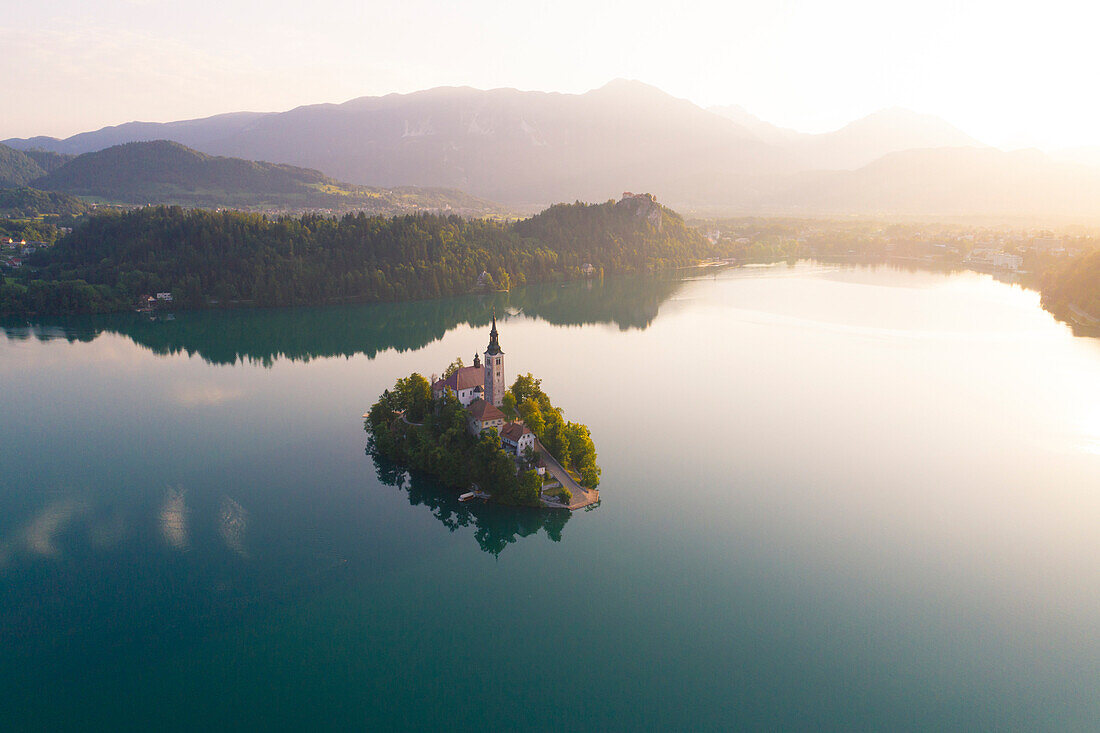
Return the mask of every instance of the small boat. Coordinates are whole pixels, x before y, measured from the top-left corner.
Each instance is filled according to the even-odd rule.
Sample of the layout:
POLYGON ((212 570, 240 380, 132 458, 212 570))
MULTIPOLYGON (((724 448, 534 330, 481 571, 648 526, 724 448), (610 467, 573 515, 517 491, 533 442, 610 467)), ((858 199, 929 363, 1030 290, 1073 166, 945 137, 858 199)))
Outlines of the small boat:
POLYGON ((476 492, 471 491, 460 495, 459 500, 461 502, 465 502, 470 500, 476 497, 476 492))

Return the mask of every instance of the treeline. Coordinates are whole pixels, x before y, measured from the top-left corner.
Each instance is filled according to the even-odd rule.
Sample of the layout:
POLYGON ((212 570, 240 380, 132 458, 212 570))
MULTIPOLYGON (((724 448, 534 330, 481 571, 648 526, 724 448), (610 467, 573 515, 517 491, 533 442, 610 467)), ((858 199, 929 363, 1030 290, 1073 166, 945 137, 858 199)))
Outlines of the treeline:
POLYGON ((1041 280, 1041 294, 1043 307, 1062 318, 1079 322, 1085 321, 1082 325, 1100 325, 1100 250, 1095 250, 1071 260, 1058 267, 1043 273, 1041 280))
POLYGON ((565 467, 580 475, 580 483, 591 490, 598 486, 601 470, 596 462, 597 456, 588 426, 565 421, 561 409, 553 406, 548 396, 541 388, 541 382, 529 373, 519 377, 503 397, 503 411, 521 418, 548 451, 565 467))
POLYGON ((560 205, 526 221, 513 223, 430 214, 389 217, 350 214, 338 219, 316 215, 271 219, 262 215, 162 207, 96 215, 44 253, 31 257, 29 270, 0 288, 0 314, 100 312, 132 308, 141 295, 171 291, 179 307, 271 306, 420 299, 471 292, 483 271, 490 273, 491 287, 511 287, 533 281, 578 276, 586 263, 605 273, 644 271, 689 263, 707 254, 707 241, 664 208, 662 231, 624 207, 611 203, 560 205))
POLYGON ((467 412, 449 389, 441 399, 433 400, 429 383, 420 375, 415 373, 406 378, 399 379, 392 390, 386 390, 370 410, 364 426, 369 434, 367 450, 408 468, 431 475, 446 486, 464 489, 475 483, 500 503, 538 506, 542 481, 534 468, 518 472, 513 459, 500 449, 500 440, 496 430, 487 430, 475 438, 467 430, 467 412))

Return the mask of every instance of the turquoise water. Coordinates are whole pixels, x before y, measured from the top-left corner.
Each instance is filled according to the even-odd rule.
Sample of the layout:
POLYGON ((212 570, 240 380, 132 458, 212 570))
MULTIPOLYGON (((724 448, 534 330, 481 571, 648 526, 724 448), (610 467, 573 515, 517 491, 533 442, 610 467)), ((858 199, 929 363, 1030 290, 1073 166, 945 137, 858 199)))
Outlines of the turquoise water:
POLYGON ((187 313, 156 323, 131 315, 3 324, 0 355, 0 723, 3 730, 498 728, 551 729, 1096 729, 1100 713, 1100 341, 1074 337, 1040 308, 1035 294, 984 276, 802 263, 684 278, 634 279, 411 304, 315 309, 187 313), (574 515, 461 504, 446 490, 367 457, 361 415, 383 389, 414 369, 428 374, 484 348, 495 307, 509 377, 532 370, 569 418, 590 425, 603 469, 600 506, 574 515))

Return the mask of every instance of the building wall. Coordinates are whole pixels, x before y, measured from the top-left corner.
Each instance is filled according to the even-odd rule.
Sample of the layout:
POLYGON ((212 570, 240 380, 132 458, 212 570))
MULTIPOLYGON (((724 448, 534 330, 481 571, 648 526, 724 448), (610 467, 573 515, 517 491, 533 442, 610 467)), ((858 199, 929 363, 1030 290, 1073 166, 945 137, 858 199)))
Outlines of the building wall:
POLYGON ((480 421, 475 418, 471 417, 468 420, 468 427, 471 433, 475 435, 479 435, 483 431, 490 428, 496 428, 499 432, 503 426, 503 420, 499 418, 491 420, 480 421))
POLYGON ((484 360, 486 401, 500 409, 502 405, 504 390, 503 354, 491 355, 486 351, 484 360))

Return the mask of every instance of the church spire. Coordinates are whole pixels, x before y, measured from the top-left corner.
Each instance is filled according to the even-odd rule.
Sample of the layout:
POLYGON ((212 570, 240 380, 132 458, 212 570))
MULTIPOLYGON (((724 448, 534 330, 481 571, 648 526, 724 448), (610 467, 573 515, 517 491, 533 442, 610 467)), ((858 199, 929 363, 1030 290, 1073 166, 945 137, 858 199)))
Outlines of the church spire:
POLYGON ((487 348, 486 353, 490 355, 494 355, 503 354, 498 342, 498 332, 496 324, 495 309, 494 309, 493 314, 491 331, 489 344, 487 348))

